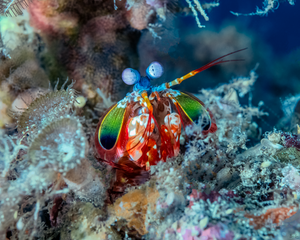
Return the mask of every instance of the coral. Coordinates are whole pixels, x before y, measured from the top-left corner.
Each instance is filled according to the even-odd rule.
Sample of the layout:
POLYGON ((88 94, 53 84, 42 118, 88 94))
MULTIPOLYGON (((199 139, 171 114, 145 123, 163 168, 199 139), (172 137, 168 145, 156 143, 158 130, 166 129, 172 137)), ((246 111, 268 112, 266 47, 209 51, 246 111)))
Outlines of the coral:
POLYGON ((297 149, 298 150, 300 150, 300 142, 297 135, 292 134, 288 134, 284 133, 282 135, 282 139, 283 145, 287 148, 293 147, 297 149))
MULTIPOLYGON (((31 193, 30 204, 32 210, 27 216, 21 213, 15 218, 10 218, 6 212, 3 217, 7 223, 2 229, 6 229, 13 223, 17 224, 12 233, 19 235, 28 232, 32 236, 45 236, 46 232, 40 230, 40 218, 35 215, 47 206, 49 212, 50 230, 46 233, 53 236, 54 227, 60 229, 60 236, 69 239, 112 238, 121 239, 121 235, 151 239, 208 239, 212 237, 219 239, 232 239, 236 236, 251 236, 260 237, 276 231, 275 227, 294 215, 297 207, 296 197, 298 190, 297 171, 285 168, 282 151, 297 148, 297 138, 276 130, 266 133, 260 143, 248 149, 246 142, 249 137, 259 140, 260 133, 253 121, 253 117, 262 117, 265 113, 258 107, 242 107, 238 101, 249 92, 257 77, 253 70, 248 78, 238 78, 229 83, 210 90, 202 90, 198 96, 204 100, 215 119, 218 129, 215 133, 208 133, 203 137, 202 128, 196 125, 187 131, 181 142, 182 154, 151 167, 150 172, 134 168, 130 173, 123 169, 112 169, 108 166, 99 164, 91 155, 93 147, 86 133, 94 131, 93 118, 89 119, 75 115, 85 113, 87 101, 82 96, 78 97, 71 84, 66 90, 49 89, 45 90, 32 88, 19 94, 14 104, 23 108, 18 112, 18 136, 3 143, 2 147, 6 161, 1 165, 6 176, 14 174, 14 182, 2 181, 5 187, 14 191, 3 191, 3 206, 7 206, 15 212, 20 212, 19 208, 22 198, 19 194, 27 196, 31 193), (80 109, 75 106, 83 101, 84 105, 80 109), (17 154, 22 161, 16 161, 17 154), (16 200, 6 202, 7 198, 16 200), (132 189, 131 185, 140 185, 132 189)), ((110 102, 99 88, 98 92, 106 104, 110 102)), ((121 158, 118 164, 132 165, 121 158)))
POLYGON ((11 58, 9 59, 1 60, 0 73, 1 71, 0 77, 1 89, 12 93, 12 97, 16 97, 19 93, 24 91, 30 88, 40 88, 45 89, 49 87, 49 83, 48 78, 44 71, 41 67, 40 64, 36 58, 34 53, 31 47, 20 47, 19 47, 10 52, 11 58))
POLYGON ((0 122, 0 128, 2 128, 6 125, 4 124, 9 124, 11 122, 11 118, 8 114, 8 107, 11 103, 11 99, 8 93, 0 90, 0 111, 1 115, 0 122))
MULTIPOLYGON (((54 182, 56 178, 56 175, 54 171, 50 171, 42 167, 43 163, 42 162, 36 166, 25 166, 28 165, 24 161, 20 164, 15 165, 14 157, 14 156, 9 164, 9 173, 13 168, 10 166, 15 166, 17 171, 22 173, 15 173, 15 180, 13 181, 7 180, 5 176, 1 176, 1 234, 3 235, 9 227, 15 234, 18 230, 19 237, 24 235, 24 239, 32 237, 35 235, 39 235, 41 231, 41 223, 38 214, 47 201, 50 199, 56 194, 66 193, 67 192, 56 189, 56 184, 49 188, 49 183, 54 182), (27 237, 25 237, 28 233, 27 237)), ((17 144, 13 149, 12 155, 18 153, 19 149, 25 149, 27 148, 17 144)), ((10 158, 6 158, 7 162, 10 158)))
POLYGON ((293 133, 297 133, 297 125, 299 122, 300 105, 299 102, 299 95, 295 95, 297 96, 292 96, 287 98, 283 101, 282 102, 282 111, 284 112, 284 116, 280 121, 278 124, 278 127, 283 130, 289 131, 293 133))
MULTIPOLYGON (((126 28, 126 24, 123 21, 123 15, 117 15, 113 17, 109 16, 97 17, 90 20, 82 29, 79 35, 78 44, 80 47, 69 53, 72 54, 73 61, 69 62, 67 67, 72 77, 77 80, 76 86, 80 85, 84 82, 92 92, 99 87, 106 97, 120 91, 121 81, 118 85, 113 79, 120 79, 121 69, 123 70, 128 62, 130 61, 127 56, 132 55, 129 43, 127 39, 121 38, 118 33, 120 31, 124 31, 122 29, 126 28), (105 51, 102 51, 103 47, 105 49, 109 49, 110 54, 105 56, 105 51), (97 51, 93 51, 93 49, 98 49, 97 51)), ((90 95, 94 97, 98 95, 90 95)))
POLYGON ((298 171, 292 165, 288 165, 282 169, 282 173, 284 177, 282 179, 282 184, 288 186, 293 190, 297 191, 296 192, 296 196, 298 196, 300 193, 300 176, 298 171))
MULTIPOLYGON (((95 89, 100 88, 103 93, 107 96, 122 92, 121 81, 115 81, 126 66, 131 65, 130 62, 136 62, 136 55, 134 47, 130 42, 137 41, 139 35, 135 32, 128 29, 129 23, 126 18, 126 9, 121 5, 117 12, 111 8, 109 4, 103 4, 107 7, 98 7, 100 3, 87 4, 83 1, 79 1, 74 4, 68 1, 61 1, 54 4, 50 1, 33 1, 28 8, 31 15, 31 21, 36 31, 39 31, 47 48, 42 52, 41 57, 47 67, 46 71, 55 78, 69 75, 72 79, 76 79, 76 83, 75 88, 81 90, 85 94, 84 87, 89 89, 95 93, 84 96, 90 98, 96 98, 95 89), (64 54, 59 54, 58 49, 60 49, 64 54), (64 39, 63 43, 57 39, 64 39)), ((102 99, 97 99, 96 102, 102 99)))
POLYGON ((298 208, 298 206, 294 206, 290 207, 286 207, 272 208, 267 209, 265 213, 260 215, 254 215, 246 214, 245 217, 250 219, 249 225, 254 225, 255 229, 259 229, 265 226, 268 221, 274 224, 279 225, 286 219, 291 217, 292 216, 297 212, 298 208))
MULTIPOLYGON (((254 15, 265 16, 271 11, 273 11, 278 8, 279 4, 279 0, 265 0, 263 1, 264 9, 259 9, 258 6, 256 12, 245 14, 238 13, 232 12, 231 13, 237 16, 252 16, 254 15)), ((290 5, 294 5, 295 3, 295 1, 293 0, 288 0, 288 1, 290 5)))
POLYGON ((51 1, 33 1, 30 5, 29 9, 31 20, 31 25, 36 29, 40 30, 43 34, 47 34, 52 36, 52 37, 56 36, 60 34, 65 34, 69 35, 73 32, 77 25, 78 20, 76 15, 65 13, 59 13, 55 10, 59 7, 58 3, 51 1))
MULTIPOLYGON (((210 90, 202 90, 198 96, 204 100, 215 119, 218 129, 215 133, 208 133, 203 137, 202 128, 196 125, 188 130, 186 135, 182 136, 181 147, 184 151, 175 158, 170 158, 151 167, 150 172, 134 167, 130 173, 123 169, 114 169, 102 163, 97 162, 94 157, 92 140, 96 127, 92 119, 87 116, 88 101, 77 94, 71 85, 64 91, 64 86, 59 90, 32 88, 20 93, 14 104, 22 108, 16 114, 18 122, 17 133, 12 137, 5 137, 0 146, 0 154, 6 160, 1 162, 1 198, 2 204, 0 211, 3 216, 1 229, 4 235, 8 227, 14 236, 23 236, 36 237, 55 236, 55 229, 59 230, 60 237, 66 239, 121 239, 125 237, 134 237, 150 239, 208 239, 214 237, 218 239, 230 239, 247 236, 260 237, 279 233, 279 226, 295 214, 298 205, 297 201, 299 176, 295 168, 286 165, 284 159, 292 159, 291 155, 297 153, 297 137, 276 130, 266 133, 260 142, 258 141, 261 135, 253 121, 253 117, 262 117, 265 113, 258 107, 248 106, 242 107, 239 100, 249 92, 257 77, 252 71, 249 78, 238 78, 229 83, 210 90), (259 143, 249 149, 245 141, 250 137, 259 143), (45 232, 42 227, 43 220, 40 216, 46 217, 50 223, 45 232), (83 101, 84 105, 80 109, 75 106, 83 101), (4 209, 9 209, 14 212, 14 216, 4 209), (30 205, 28 212, 24 211, 25 207, 30 205), (43 212, 47 208, 47 217, 43 212)), ((99 88, 99 93, 106 104, 110 102, 99 88)), ((130 168, 131 164, 122 159, 117 164, 124 164, 130 168)))
POLYGON ((12 138, 8 136, 6 136, 2 131, 0 132, 1 136, 1 149, 0 151, 1 155, 0 161, 1 159, 1 176, 4 177, 7 175, 9 170, 10 170, 11 162, 13 162, 15 159, 18 153, 21 149, 27 149, 27 146, 19 144, 16 144, 12 138))
POLYGON ((145 235, 147 232, 146 227, 147 221, 146 215, 148 212, 155 211, 155 205, 157 200, 159 196, 159 192, 154 188, 147 188, 143 189, 138 189, 130 191, 119 199, 117 199, 113 206, 113 213, 118 221, 114 224, 121 226, 118 222, 122 220, 126 220, 126 225, 129 229, 132 228, 136 230, 140 235, 145 235))
POLYGON ((29 24, 29 13, 25 10, 22 15, 13 18, 11 17, 6 17, 2 16, 0 19, 1 28, 0 29, 1 36, 4 47, 8 50, 8 52, 12 51, 18 47, 25 43, 29 44, 33 42, 34 38, 34 34, 33 29, 29 24))
POLYGON ((194 6, 193 6, 191 1, 187 0, 185 1, 188 3, 189 7, 192 11, 194 16, 195 16, 196 21, 199 28, 205 27, 203 24, 202 26, 198 17, 197 10, 200 12, 200 13, 204 18, 207 22, 208 20, 209 19, 201 5, 199 1, 197 0, 194 1, 194 5, 195 4, 197 8, 198 9, 196 10, 194 6))
MULTIPOLYGON (((208 239, 212 238, 221 239, 233 239, 234 234, 228 228, 224 223, 231 224, 228 222, 236 216, 232 208, 233 206, 229 203, 220 199, 221 195, 218 196, 213 194, 202 200, 199 193, 195 190, 193 190, 193 194, 189 197, 190 203, 189 207, 185 209, 184 216, 170 226, 164 231, 162 239, 208 239), (222 223, 215 224, 214 221, 221 218, 222 218, 222 223), (208 200, 212 198, 212 201, 208 200)), ((153 237, 150 239, 154 239, 153 237)))
MULTIPOLYGON (((19 136, 9 137, 4 137, 1 143, 1 206, 0 210, 2 218, 1 233, 5 233, 9 226, 13 234, 30 238, 34 236, 42 236, 42 226, 39 214, 48 205, 51 223, 55 225, 60 222, 58 216, 67 193, 74 192, 78 198, 88 201, 93 201, 95 205, 103 206, 106 195, 106 184, 102 185, 102 175, 92 167, 91 162, 87 159, 89 147, 82 124, 77 117, 68 114, 72 114, 76 98, 75 92, 70 86, 65 90, 53 90, 41 91, 37 89, 30 89, 21 96, 24 107, 15 112, 18 122, 19 136), (22 196, 26 196, 27 201, 21 203, 22 196), (23 208, 30 208, 24 212, 23 208), (12 227, 15 223, 17 227, 12 227), (27 101, 29 97, 28 106, 27 101)), ((21 102, 15 101, 20 106, 21 102)))
POLYGON ((88 240, 93 239, 106 239, 104 240, 114 239, 118 240, 122 239, 120 234, 113 228, 109 225, 113 222, 103 222, 103 219, 99 219, 99 215, 102 218, 106 216, 107 214, 103 209, 95 208, 92 203, 84 202, 73 202, 75 203, 70 203, 68 209, 64 210, 66 214, 62 215, 61 214, 63 226, 61 236, 62 239, 84 239, 88 240))
POLYGON ((126 14, 130 24, 133 28, 140 30, 144 29, 148 27, 149 19, 150 18, 151 18, 154 12, 150 10, 152 9, 152 8, 150 4, 144 4, 144 1, 139 2, 141 3, 136 3, 132 6, 127 8, 129 8, 129 9, 126 14))
POLYGON ((83 159, 79 165, 77 162, 77 166, 68 171, 63 177, 63 178, 69 189, 73 191, 79 199, 85 200, 92 201, 94 205, 99 206, 103 206, 104 202, 103 200, 106 199, 106 187, 103 182, 103 179, 98 175, 100 175, 92 166, 89 160, 83 159))
POLYGON ((277 152, 275 156, 275 158, 283 162, 288 163, 293 163, 296 167, 299 163, 299 159, 300 155, 299 149, 298 151, 297 148, 291 147, 289 148, 284 148, 277 152))

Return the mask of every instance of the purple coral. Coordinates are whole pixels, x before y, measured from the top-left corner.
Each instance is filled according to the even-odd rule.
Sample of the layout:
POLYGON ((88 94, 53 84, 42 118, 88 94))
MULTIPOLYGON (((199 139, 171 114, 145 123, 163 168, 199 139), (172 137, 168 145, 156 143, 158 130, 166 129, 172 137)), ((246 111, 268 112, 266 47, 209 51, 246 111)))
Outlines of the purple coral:
POLYGON ((224 224, 218 223, 220 224, 214 225, 204 230, 200 230, 202 229, 197 226, 194 226, 190 228, 185 230, 184 234, 182 234, 183 240, 209 240, 214 239, 231 240, 234 238, 234 234, 230 231, 228 229, 224 224))

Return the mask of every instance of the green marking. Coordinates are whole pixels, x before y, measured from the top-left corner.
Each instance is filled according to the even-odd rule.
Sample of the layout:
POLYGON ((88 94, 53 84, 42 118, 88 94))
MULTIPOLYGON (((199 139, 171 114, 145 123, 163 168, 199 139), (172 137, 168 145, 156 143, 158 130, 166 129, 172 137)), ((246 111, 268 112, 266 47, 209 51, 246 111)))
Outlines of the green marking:
POLYGON ((183 111, 185 114, 192 122, 201 124, 203 130, 209 130, 209 129, 211 125, 211 120, 210 116, 208 112, 202 104, 194 97, 184 93, 180 92, 180 95, 174 97, 177 101, 179 106, 183 111), (197 122, 200 121, 202 122, 197 122))
POLYGON ((124 117, 125 112, 126 108, 118 108, 116 104, 106 115, 103 120, 99 128, 98 139, 99 137, 99 142, 103 148, 107 149, 108 150, 113 148, 118 140, 123 123, 124 117))
POLYGON ((186 114, 193 122, 198 121, 200 116, 205 113, 206 115, 207 113, 207 112, 203 105, 199 104, 201 103, 199 102, 188 95, 184 93, 180 92, 182 93, 180 95, 175 97, 179 104, 182 109, 186 114))

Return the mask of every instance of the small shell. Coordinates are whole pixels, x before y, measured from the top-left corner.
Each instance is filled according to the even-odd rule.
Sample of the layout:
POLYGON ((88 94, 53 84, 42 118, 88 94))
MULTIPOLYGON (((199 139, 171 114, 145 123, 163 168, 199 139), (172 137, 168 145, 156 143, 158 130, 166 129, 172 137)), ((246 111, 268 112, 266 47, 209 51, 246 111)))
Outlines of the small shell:
POLYGON ((74 106, 78 108, 80 108, 84 107, 86 103, 86 99, 82 96, 78 96, 76 99, 75 103, 74 101, 74 106))
POLYGON ((163 68, 160 63, 156 62, 152 62, 148 67, 146 71, 146 73, 149 78, 156 79, 162 76, 163 72, 163 68))
POLYGON ((123 71, 122 76, 122 80, 128 85, 132 85, 136 83, 140 80, 140 73, 138 71, 131 68, 127 68, 123 71))

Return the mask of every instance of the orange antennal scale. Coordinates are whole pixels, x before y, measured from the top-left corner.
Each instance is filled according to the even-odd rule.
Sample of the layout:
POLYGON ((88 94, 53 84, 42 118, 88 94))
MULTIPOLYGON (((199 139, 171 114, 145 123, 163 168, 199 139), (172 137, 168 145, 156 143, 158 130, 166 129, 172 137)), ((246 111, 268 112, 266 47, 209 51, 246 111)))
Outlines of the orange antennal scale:
POLYGON ((181 83, 183 81, 211 67, 222 63, 236 61, 242 61, 245 59, 222 60, 228 56, 236 53, 242 51, 246 50, 248 48, 244 48, 227 54, 216 59, 201 67, 197 69, 192 71, 185 75, 170 82, 165 84, 166 88, 169 88, 175 85, 177 85, 181 83))

